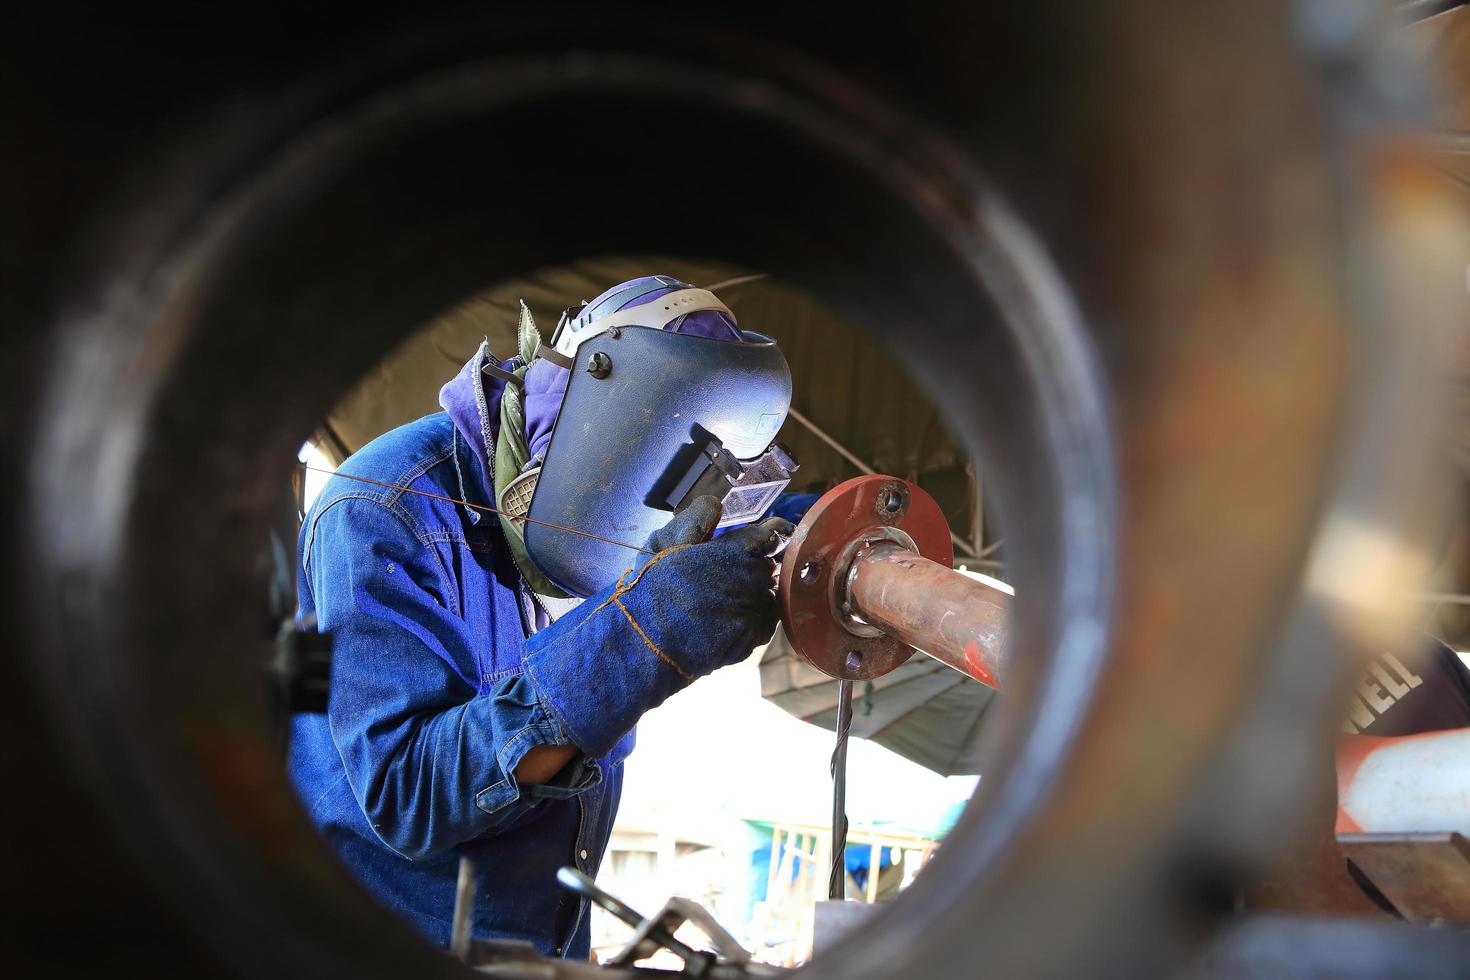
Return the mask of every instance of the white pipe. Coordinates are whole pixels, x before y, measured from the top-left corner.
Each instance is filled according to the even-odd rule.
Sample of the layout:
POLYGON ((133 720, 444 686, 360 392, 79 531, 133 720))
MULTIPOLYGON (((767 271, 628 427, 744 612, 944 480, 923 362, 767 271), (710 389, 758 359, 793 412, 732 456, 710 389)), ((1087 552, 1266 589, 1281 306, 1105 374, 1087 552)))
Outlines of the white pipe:
POLYGON ((1455 729, 1400 737, 1345 736, 1339 739, 1337 754, 1339 802, 1337 832, 1459 832, 1470 836, 1470 729, 1455 729))

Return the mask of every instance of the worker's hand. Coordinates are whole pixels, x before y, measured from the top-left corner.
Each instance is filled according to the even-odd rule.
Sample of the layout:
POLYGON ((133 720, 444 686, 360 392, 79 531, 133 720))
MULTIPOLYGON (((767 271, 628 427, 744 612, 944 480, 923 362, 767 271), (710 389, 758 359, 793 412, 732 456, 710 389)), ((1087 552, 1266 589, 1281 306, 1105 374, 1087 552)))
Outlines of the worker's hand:
POLYGON ((778 619, 773 559, 794 529, 790 523, 777 517, 706 540, 709 506, 692 504, 669 527, 654 535, 649 544, 664 546, 642 566, 626 572, 615 586, 586 599, 577 609, 527 640, 525 665, 539 695, 575 744, 594 757, 607 752, 636 722, 641 715, 699 677, 746 658, 756 646, 769 641, 778 619))
MULTIPOLYGON (((693 678, 746 658, 756 646, 771 639, 778 617, 774 558, 795 529, 782 518, 770 518, 760 523, 733 530, 707 542, 661 552, 640 571, 636 590, 642 590, 660 618, 669 623, 679 622, 689 638, 683 644, 676 633, 669 641, 678 652, 675 660, 693 678)), ((626 605, 632 593, 620 600, 626 605)))

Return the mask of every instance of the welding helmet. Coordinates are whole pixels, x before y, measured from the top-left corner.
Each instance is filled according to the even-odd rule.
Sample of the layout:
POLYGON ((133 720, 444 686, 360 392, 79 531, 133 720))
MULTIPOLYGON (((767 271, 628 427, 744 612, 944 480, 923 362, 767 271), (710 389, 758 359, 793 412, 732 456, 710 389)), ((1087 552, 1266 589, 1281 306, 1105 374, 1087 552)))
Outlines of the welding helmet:
POLYGON ((654 276, 623 283, 588 304, 565 311, 553 336, 548 360, 565 373, 565 390, 547 441, 531 437, 535 463, 524 540, 527 556, 550 581, 573 596, 587 596, 611 584, 640 557, 623 545, 645 546, 650 535, 701 494, 714 496, 723 502, 722 528, 759 518, 788 483, 797 463, 775 439, 790 406, 791 380, 787 362, 772 338, 740 329, 727 307, 712 293, 668 277, 654 276), (550 525, 578 529, 619 543, 568 533, 550 525))

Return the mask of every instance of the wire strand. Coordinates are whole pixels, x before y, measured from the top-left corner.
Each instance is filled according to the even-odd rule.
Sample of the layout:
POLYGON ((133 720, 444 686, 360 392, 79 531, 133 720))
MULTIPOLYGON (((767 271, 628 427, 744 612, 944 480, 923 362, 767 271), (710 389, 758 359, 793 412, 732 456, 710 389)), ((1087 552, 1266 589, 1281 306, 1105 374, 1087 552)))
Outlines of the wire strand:
MULTIPOLYGON (((848 822, 845 810, 845 789, 847 750, 853 712, 852 696, 853 682, 842 678, 839 682, 839 693, 836 740, 830 766, 833 784, 832 855, 828 886, 828 899, 840 901, 845 899, 846 865, 845 856, 848 827, 848 822)), ((877 869, 870 869, 870 874, 875 874, 877 869)))
POLYGON ((355 475, 313 466, 299 460, 296 465, 304 470, 342 478, 457 504, 472 509, 498 515, 510 520, 516 520, 590 538, 647 555, 655 555, 654 551, 579 529, 531 518, 526 515, 514 515, 490 506, 472 503, 461 499, 355 475))

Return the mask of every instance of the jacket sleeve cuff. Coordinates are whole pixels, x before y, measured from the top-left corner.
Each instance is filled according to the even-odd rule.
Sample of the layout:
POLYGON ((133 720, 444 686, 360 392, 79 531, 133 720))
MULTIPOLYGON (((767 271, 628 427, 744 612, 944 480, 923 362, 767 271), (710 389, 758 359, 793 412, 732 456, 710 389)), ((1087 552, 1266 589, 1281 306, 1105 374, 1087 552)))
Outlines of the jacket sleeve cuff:
MULTIPOLYGON (((533 700, 535 707, 525 726, 500 746, 496 754, 497 767, 502 778, 476 793, 475 804, 487 814, 497 814, 519 801, 533 806, 544 799, 566 799, 591 789, 601 783, 602 773, 596 762, 580 752, 547 783, 522 786, 515 775, 515 769, 530 750, 541 745, 565 745, 572 744, 551 715, 547 713, 544 703, 538 695, 533 700)), ((516 683, 535 689, 529 679, 522 677, 516 683)))
POLYGON ((593 759, 606 756, 635 725, 643 712, 663 698, 651 693, 669 685, 659 679, 657 663, 650 657, 628 656, 629 643, 609 631, 606 618, 572 634, 563 634, 543 641, 539 633, 528 642, 523 665, 549 720, 565 735, 564 743, 575 745, 593 759))

